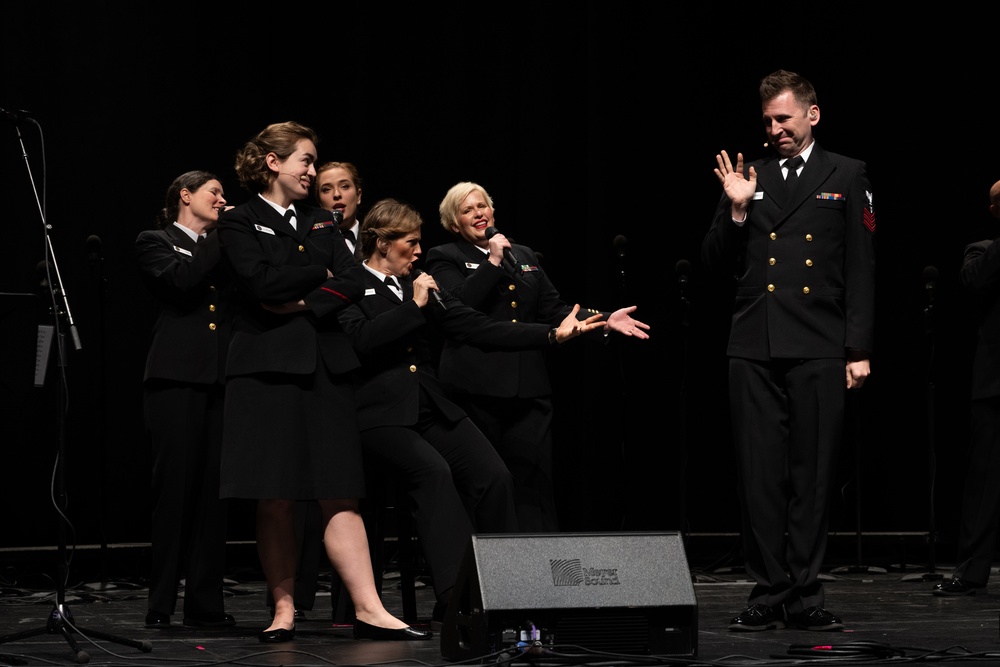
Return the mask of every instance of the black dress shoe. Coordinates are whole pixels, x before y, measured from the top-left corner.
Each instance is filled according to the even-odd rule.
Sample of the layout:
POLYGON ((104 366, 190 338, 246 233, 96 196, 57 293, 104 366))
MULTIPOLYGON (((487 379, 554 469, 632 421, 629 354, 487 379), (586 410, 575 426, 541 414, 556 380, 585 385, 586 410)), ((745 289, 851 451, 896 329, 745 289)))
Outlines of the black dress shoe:
POLYGON ((258 635, 259 642, 264 643, 283 643, 293 640, 295 635, 295 627, 291 629, 278 628, 271 630, 263 630, 258 635))
POLYGON ((236 625, 236 620, 232 615, 222 612, 206 612, 208 613, 186 615, 183 619, 183 625, 190 627, 227 627, 236 625))
POLYGON ((957 577, 952 577, 950 580, 937 584, 932 591, 933 595, 944 596, 953 596, 974 595, 979 591, 985 591, 985 585, 980 585, 974 584, 957 577))
POLYGON ((788 614, 788 624, 799 629, 818 631, 838 631, 843 630, 844 625, 840 619, 831 613, 821 607, 814 606, 805 609, 803 612, 795 614, 788 614))
POLYGON ((154 611, 149 611, 145 618, 145 627, 150 628, 161 628, 170 627, 170 615, 154 611))
POLYGON ((752 605, 730 621, 729 630, 734 631, 759 631, 784 628, 785 625, 779 613, 773 608, 767 605, 758 603, 752 605))
POLYGON ((364 639, 398 641, 421 640, 428 640, 433 637, 433 633, 426 631, 418 630, 408 626, 400 629, 389 629, 372 625, 356 619, 353 628, 353 635, 355 639, 364 639))

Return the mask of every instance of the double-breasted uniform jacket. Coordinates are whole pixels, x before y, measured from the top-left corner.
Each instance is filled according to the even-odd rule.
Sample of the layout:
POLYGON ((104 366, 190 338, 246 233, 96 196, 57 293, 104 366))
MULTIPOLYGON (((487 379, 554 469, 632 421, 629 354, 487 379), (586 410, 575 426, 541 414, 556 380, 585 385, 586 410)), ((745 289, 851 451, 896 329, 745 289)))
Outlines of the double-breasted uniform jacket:
POLYGON ((146 287, 155 300, 158 310, 144 370, 144 381, 154 379, 208 385, 224 382, 224 368, 233 319, 230 294, 231 282, 221 260, 218 234, 210 231, 202 242, 197 243, 172 223, 163 229, 145 230, 138 235, 135 248, 137 262, 146 287))
MULTIPOLYGON (((521 263, 518 272, 511 271, 505 262, 498 267, 490 263, 481 249, 463 239, 429 249, 427 256, 427 268, 442 289, 466 304, 495 320, 524 323, 541 323, 556 327, 571 311, 572 307, 564 302, 542 268, 535 253, 528 246, 512 244, 512 251, 521 263)), ((440 379, 447 385, 459 391, 482 396, 531 398, 550 395, 552 391, 543 349, 527 349, 507 351, 489 350, 455 339, 448 339, 442 349, 439 364, 440 379)), ((580 309, 578 319, 584 319, 599 311, 580 309)), ((605 320, 610 314, 603 313, 605 320)))
POLYGON ((976 345, 972 370, 971 395, 972 400, 1000 397, 1000 244, 995 240, 983 240, 969 244, 965 249, 961 273, 962 284, 976 299, 978 324, 976 345))
POLYGON ((198 242, 173 223, 162 229, 141 231, 134 246, 141 278, 155 301, 158 310, 144 369, 144 420, 151 437, 152 466, 151 565, 148 611, 169 615, 175 611, 180 578, 185 578, 184 616, 224 612, 222 584, 224 578, 226 509, 219 497, 219 454, 222 436, 222 399, 225 382, 224 368, 234 315, 230 278, 221 259, 218 232, 210 231, 198 242))
POLYGON ((977 328, 977 336, 971 378, 970 407, 971 427, 967 466, 959 522, 958 545, 953 576, 973 586, 985 586, 990 578, 999 527, 997 517, 1000 506, 1000 490, 996 483, 1000 468, 997 433, 1000 426, 1000 244, 995 240, 983 240, 966 245, 960 274, 963 285, 975 299, 977 328))
POLYGON ((729 356, 755 360, 844 357, 846 349, 874 351, 875 222, 871 188, 862 161, 827 152, 815 143, 809 159, 791 193, 787 192, 777 157, 746 164, 756 169, 757 187, 743 227, 732 223, 730 200, 723 194, 703 246, 702 256, 706 266, 736 271, 736 296, 728 348, 729 356))
POLYGON ((445 337, 470 346, 479 345, 478 350, 529 347, 541 348, 548 346, 549 326, 541 324, 520 326, 494 321, 462 303, 446 292, 440 292, 445 308, 432 301, 422 309, 412 300, 412 281, 409 277, 399 278, 403 291, 403 301, 375 275, 365 270, 366 294, 360 302, 344 309, 338 316, 360 357, 362 367, 355 372, 360 430, 383 426, 412 426, 418 422, 421 388, 448 421, 457 422, 467 415, 449 399, 435 372, 433 352, 436 340, 445 337))
POLYGON ((362 297, 364 292, 363 268, 352 257, 330 211, 296 203, 296 227, 292 227, 277 211, 256 194, 247 203, 220 214, 219 232, 224 254, 236 280, 243 307, 235 325, 227 363, 227 376, 265 373, 312 374, 321 362, 334 374, 350 372, 359 365, 350 341, 340 326, 336 313, 362 297), (275 315, 261 307, 260 303, 281 304, 304 297, 310 309, 293 315, 275 315), (328 267, 334 276, 327 278, 328 267))

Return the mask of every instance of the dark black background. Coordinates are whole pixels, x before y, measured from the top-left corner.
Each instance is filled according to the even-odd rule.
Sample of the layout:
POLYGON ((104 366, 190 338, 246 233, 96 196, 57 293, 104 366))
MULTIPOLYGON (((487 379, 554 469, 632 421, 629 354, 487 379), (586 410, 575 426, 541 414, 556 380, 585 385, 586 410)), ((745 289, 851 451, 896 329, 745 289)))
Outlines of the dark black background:
MULTIPOLYGON (((4 17, 1 107, 30 110, 38 123, 0 123, 3 209, 0 292, 39 294, 29 327, 50 322, 50 297, 36 269, 50 240, 82 349, 66 345, 67 413, 61 420, 54 372, 40 388, 13 363, 6 364, 2 446, 4 526, 0 547, 53 543, 56 523, 49 498, 55 453, 64 449, 68 513, 77 543, 148 541, 149 446, 142 428, 141 376, 153 311, 132 263, 135 235, 151 225, 171 179, 189 169, 208 169, 220 175, 231 203, 245 200, 231 169, 236 148, 268 123, 294 119, 318 130, 320 160, 354 161, 364 177, 363 209, 381 197, 403 198, 423 213, 425 248, 451 240, 438 224, 437 205, 447 188, 461 179, 481 182, 495 199, 497 227, 543 254, 546 269, 567 300, 605 309, 637 303, 636 317, 652 325, 650 341, 574 342, 555 355, 560 505, 565 529, 733 531, 739 529, 725 395, 729 285, 702 272, 698 251, 721 190, 711 168, 721 148, 756 158, 764 152, 756 84, 762 75, 781 67, 807 75, 818 89, 822 119, 815 133, 825 148, 867 161, 878 227, 877 351, 869 384, 854 399, 831 528, 854 531, 859 482, 865 531, 921 531, 930 527, 932 482, 937 526, 946 542, 953 537, 967 445, 968 379, 975 330, 957 274, 965 243, 996 234, 987 212, 989 186, 999 177, 992 53, 975 33, 985 17, 912 16, 905 25, 830 12, 806 16, 768 9, 675 8, 659 3, 370 3, 347 6, 274 5, 262 10, 219 5, 19 7, 4 17), (924 270, 928 265, 939 269, 930 319, 924 270), (691 263, 688 288, 681 292, 675 268, 681 259, 691 263), (101 238, 101 259, 88 259, 86 239, 101 238), (629 241, 622 261, 612 247, 617 234, 629 241), (33 183, 49 226, 46 238, 33 183)), ((250 516, 238 507, 231 531, 236 539, 252 539, 250 516)), ((34 356, 33 335, 9 344, 17 355, 34 356)), ((9 316, 4 337, 14 342, 19 318, 9 316)))

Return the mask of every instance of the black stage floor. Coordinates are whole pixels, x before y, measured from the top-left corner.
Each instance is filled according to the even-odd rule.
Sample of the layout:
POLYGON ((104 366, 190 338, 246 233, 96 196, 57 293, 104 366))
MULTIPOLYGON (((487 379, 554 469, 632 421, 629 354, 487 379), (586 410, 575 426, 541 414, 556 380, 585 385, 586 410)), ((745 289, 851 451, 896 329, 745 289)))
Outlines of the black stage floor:
MULTIPOLYGON (((227 610, 237 618, 237 626, 213 631, 180 626, 157 630, 143 628, 147 592, 140 579, 120 580, 110 577, 84 584, 72 582, 61 593, 49 587, 54 569, 47 566, 58 554, 40 552, 4 565, 0 579, 0 665, 57 665, 87 662, 93 665, 229 665, 254 666, 515 664, 524 665, 777 665, 828 662, 859 664, 919 662, 1000 662, 1000 596, 986 594, 957 598, 942 598, 930 595, 934 583, 950 573, 947 565, 928 572, 861 567, 835 568, 826 573, 828 609, 843 617, 847 630, 833 633, 791 630, 739 633, 727 631, 728 619, 743 609, 751 584, 739 570, 701 570, 693 560, 689 570, 694 599, 696 650, 694 655, 656 655, 592 651, 578 645, 549 645, 544 656, 527 655, 515 650, 495 655, 476 655, 468 659, 444 659, 439 634, 429 642, 378 642, 352 639, 350 627, 333 625, 329 593, 322 590, 315 606, 297 626, 296 640, 282 645, 260 645, 255 635, 269 623, 259 572, 250 566, 233 574, 227 585, 227 610), (64 601, 62 616, 78 631, 66 630, 83 653, 78 655, 53 621, 60 593, 64 601), (805 655, 797 653, 797 646, 828 646, 805 655), (129 641, 121 642, 93 638, 95 632, 129 641)), ((401 597, 397 581, 389 571, 382 588, 387 607, 401 615, 401 597)), ((429 586, 417 587, 419 625, 427 623, 434 602, 429 586)))

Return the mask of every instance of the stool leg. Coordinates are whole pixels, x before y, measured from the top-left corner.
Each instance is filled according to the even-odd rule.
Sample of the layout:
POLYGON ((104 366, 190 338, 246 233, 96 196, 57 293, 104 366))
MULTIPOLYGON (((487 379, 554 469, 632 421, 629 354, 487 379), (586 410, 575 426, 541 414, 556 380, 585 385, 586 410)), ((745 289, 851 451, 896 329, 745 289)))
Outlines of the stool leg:
POLYGON ((409 511, 409 498, 403 493, 398 493, 396 500, 396 511, 401 593, 403 610, 403 620, 411 625, 417 621, 417 611, 415 587, 416 549, 412 517, 409 511))

